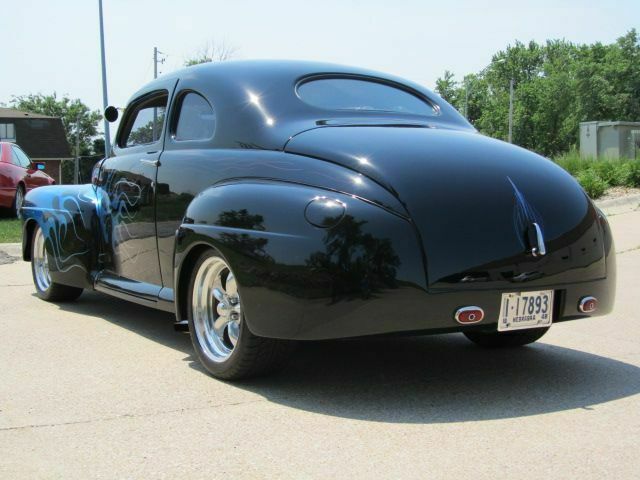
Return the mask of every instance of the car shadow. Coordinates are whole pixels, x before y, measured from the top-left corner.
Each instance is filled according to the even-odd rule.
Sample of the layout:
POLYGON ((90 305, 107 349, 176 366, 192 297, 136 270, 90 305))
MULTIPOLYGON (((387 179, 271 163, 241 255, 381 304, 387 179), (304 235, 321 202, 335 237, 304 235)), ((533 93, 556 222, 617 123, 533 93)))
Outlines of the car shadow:
MULTIPOLYGON (((594 410, 600 404, 640 393, 640 368, 623 362, 577 350, 541 343, 522 348, 506 350, 487 350, 476 347, 459 334, 433 336, 372 338, 301 343, 287 366, 275 375, 233 383, 237 387, 256 393, 272 402, 315 413, 354 419, 396 423, 444 423, 520 417, 576 409, 594 410)), ((186 363, 206 375, 193 353, 189 335, 173 331, 172 315, 94 293, 85 293, 78 302, 60 305, 66 310, 93 315, 184 353, 186 363)))

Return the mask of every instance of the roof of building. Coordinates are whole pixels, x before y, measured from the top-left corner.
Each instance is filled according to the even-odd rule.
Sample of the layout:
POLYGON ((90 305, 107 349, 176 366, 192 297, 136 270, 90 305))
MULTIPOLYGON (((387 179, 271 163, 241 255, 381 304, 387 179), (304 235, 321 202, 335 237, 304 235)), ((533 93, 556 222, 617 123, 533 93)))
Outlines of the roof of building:
POLYGON ((15 118, 58 118, 54 117, 35 113, 26 112, 13 109, 0 107, 0 118, 10 118, 14 119, 15 118))
POLYGON ((43 160, 52 159, 71 158, 70 149, 61 118, 44 115, 29 113, 7 108, 0 108, 0 123, 12 123, 15 128, 15 142, 33 159, 43 160))

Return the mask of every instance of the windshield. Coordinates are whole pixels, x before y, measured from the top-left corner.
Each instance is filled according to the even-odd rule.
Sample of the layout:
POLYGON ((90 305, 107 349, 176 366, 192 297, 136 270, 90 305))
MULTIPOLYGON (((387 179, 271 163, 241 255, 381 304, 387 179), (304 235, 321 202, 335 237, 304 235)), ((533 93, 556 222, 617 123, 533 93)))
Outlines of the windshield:
POLYGON ((412 94, 399 88, 373 81, 348 78, 325 78, 305 82, 298 86, 298 96, 306 103, 315 107, 332 110, 367 111, 388 112, 427 116, 434 116, 437 112, 432 105, 412 94))

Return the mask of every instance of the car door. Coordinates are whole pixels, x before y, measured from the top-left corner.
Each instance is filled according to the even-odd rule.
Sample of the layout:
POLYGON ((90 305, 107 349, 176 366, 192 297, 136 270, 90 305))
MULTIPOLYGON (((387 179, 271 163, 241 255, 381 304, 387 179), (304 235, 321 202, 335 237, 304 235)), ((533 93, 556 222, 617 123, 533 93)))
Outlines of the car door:
POLYGON ((175 81, 169 81, 164 84, 160 82, 154 84, 156 89, 138 96, 127 107, 120 125, 113 150, 113 155, 103 162, 99 185, 108 197, 108 214, 103 229, 109 236, 102 248, 102 259, 105 271, 123 278, 156 286, 159 292, 162 281, 157 250, 155 215, 156 175, 162 151, 166 112, 175 81))

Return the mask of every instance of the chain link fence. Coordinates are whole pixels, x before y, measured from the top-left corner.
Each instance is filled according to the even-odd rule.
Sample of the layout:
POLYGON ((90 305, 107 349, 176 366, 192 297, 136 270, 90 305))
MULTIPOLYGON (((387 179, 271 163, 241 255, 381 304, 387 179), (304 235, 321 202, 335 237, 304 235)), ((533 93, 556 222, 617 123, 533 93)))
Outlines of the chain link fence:
MULTIPOLYGON (((92 171, 96 163, 100 161, 104 157, 100 155, 94 155, 92 156, 81 156, 79 159, 79 176, 78 183, 82 184, 91 182, 91 177, 92 171)), ((69 160, 63 160, 61 164, 61 175, 60 184, 72 184, 77 183, 74 181, 75 159, 71 159, 69 160)))

